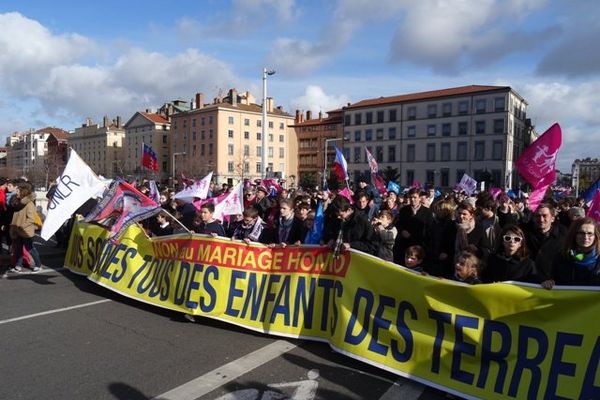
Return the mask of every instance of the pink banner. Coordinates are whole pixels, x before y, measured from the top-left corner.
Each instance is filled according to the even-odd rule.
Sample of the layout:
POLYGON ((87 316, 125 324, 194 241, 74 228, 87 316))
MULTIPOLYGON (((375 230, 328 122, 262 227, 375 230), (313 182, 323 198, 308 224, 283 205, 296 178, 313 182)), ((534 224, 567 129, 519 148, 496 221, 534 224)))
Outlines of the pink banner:
POLYGON ((600 223, 600 190, 597 190, 589 209, 587 215, 592 218, 598 223, 600 223))
POLYGON ((515 164, 522 176, 526 180, 533 186, 534 190, 543 186, 546 186, 554 182, 556 174, 555 164, 558 151, 561 145, 562 139, 561 129, 558 123, 555 123, 525 150, 515 164))
POLYGON ((534 212, 535 212, 544 199, 545 194, 547 190, 550 185, 548 183, 547 185, 541 186, 537 188, 532 191, 529 197, 529 207, 533 213, 534 212))

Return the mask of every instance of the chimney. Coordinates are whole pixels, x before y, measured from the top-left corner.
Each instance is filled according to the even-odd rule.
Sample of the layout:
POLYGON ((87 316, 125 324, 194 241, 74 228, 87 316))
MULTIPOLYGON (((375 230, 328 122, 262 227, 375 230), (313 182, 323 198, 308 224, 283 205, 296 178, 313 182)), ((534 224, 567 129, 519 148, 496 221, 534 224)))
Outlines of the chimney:
POLYGON ((296 109, 295 114, 295 123, 299 123, 300 121, 300 110, 296 109))
POLYGON ((116 124, 117 128, 121 128, 122 126, 122 121, 121 116, 117 116, 116 119, 116 124))
POLYGON ((307 121, 312 119, 312 114, 311 110, 307 110, 306 113, 306 119, 307 121))
POLYGON ((320 110, 318 116, 319 120, 322 120, 322 113, 320 110))
POLYGON ((110 126, 109 121, 109 120, 108 116, 104 116, 103 121, 103 127, 108 127, 110 126))
POLYGON ((198 109, 203 108, 204 104, 204 94, 200 92, 197 92, 195 98, 196 109, 198 109))
POLYGON ((235 107, 237 106, 237 100, 238 94, 236 89, 235 88, 231 88, 233 89, 230 89, 229 94, 231 105, 235 107))
POLYGON ((267 112, 273 112, 273 98, 271 97, 267 97, 266 101, 267 107, 267 112))

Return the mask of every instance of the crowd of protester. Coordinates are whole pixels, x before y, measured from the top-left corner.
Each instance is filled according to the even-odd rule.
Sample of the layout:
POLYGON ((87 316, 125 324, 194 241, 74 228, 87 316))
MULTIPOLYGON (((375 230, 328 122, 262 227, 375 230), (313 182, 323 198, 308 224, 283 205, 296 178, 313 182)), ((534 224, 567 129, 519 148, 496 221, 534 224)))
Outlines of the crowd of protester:
MULTIPOLYGON (((382 195, 363 178, 349 198, 333 191, 298 189, 294 190, 266 188, 260 181, 244 186, 244 213, 219 220, 213 219, 214 205, 209 201, 197 209, 192 203, 173 199, 174 192, 166 190, 161 195, 161 205, 170 215, 161 215, 145 226, 150 236, 159 236, 183 231, 227 237, 248 242, 260 242, 270 247, 309 244, 328 245, 336 252, 356 249, 424 274, 460 281, 470 284, 515 281, 537 284, 549 289, 556 285, 600 285, 600 236, 598 224, 592 219, 585 216, 585 205, 581 199, 564 198, 557 202, 548 198, 533 212, 529 209, 528 197, 514 198, 503 192, 494 196, 488 190, 469 196, 463 192, 451 191, 440 193, 432 189, 413 188, 401 193, 390 191, 382 195), (319 242, 314 242, 313 228, 319 204, 324 209, 319 242)), ((211 185, 210 196, 216 197, 232 189, 224 184, 220 187, 211 185)), ((143 184, 141 190, 148 191, 143 184)))
MULTIPOLYGON (((164 212, 141 223, 149 236, 157 237, 183 232, 203 234, 265 244, 270 247, 306 244, 329 245, 336 254, 353 248, 420 273, 459 281, 470 284, 510 281, 529 282, 550 289, 556 285, 600 285, 600 233, 598 223, 585 215, 585 205, 581 199, 563 198, 559 202, 547 198, 534 212, 529 208, 528 197, 514 198, 503 192, 494 196, 486 190, 470 196, 456 190, 440 193, 432 189, 411 188, 401 193, 392 191, 382 194, 365 180, 361 179, 354 192, 348 190, 344 195, 331 191, 266 187, 261 181, 249 182, 244 186, 243 213, 218 220, 214 218, 215 206, 211 200, 200 203, 176 199, 174 188, 164 188, 160 193, 160 204, 164 212), (316 218, 323 219, 315 228, 316 218)), ((36 227, 35 196, 28 181, 2 181, 0 188, 0 213, 2 225, 0 236, 12 252, 12 272, 21 272, 25 261, 35 271, 41 267, 40 257, 32 243, 36 227)), ((219 187, 211 183, 208 198, 214 198, 232 190, 226 183, 219 187)), ((56 235, 58 246, 66 244, 70 226, 67 222, 56 235)), ((136 186, 147 195, 151 188, 146 180, 136 186)))

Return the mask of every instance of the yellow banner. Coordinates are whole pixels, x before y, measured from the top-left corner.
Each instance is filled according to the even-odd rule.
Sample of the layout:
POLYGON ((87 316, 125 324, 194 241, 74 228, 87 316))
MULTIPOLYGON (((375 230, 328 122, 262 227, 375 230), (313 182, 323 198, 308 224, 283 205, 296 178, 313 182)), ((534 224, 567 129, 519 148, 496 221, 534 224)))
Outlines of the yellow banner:
POLYGON ((79 222, 73 228, 64 266, 128 297, 177 311, 214 318, 254 330, 276 335, 326 341, 335 349, 349 356, 390 371, 468 398, 503 399, 600 399, 600 288, 585 290, 556 289, 549 291, 526 285, 501 284, 466 286, 451 281, 418 275, 392 264, 358 252, 347 252, 337 259, 324 247, 299 246, 271 249, 261 245, 250 245, 237 241, 185 235, 148 239, 138 226, 130 226, 117 244, 107 241, 105 229, 79 222))

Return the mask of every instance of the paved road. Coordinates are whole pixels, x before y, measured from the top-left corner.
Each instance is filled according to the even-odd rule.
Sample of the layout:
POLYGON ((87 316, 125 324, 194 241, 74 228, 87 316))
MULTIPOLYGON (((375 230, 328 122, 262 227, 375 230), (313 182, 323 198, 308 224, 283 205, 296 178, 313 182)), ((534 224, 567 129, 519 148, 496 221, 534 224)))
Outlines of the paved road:
POLYGON ((144 304, 113 293, 62 268, 64 253, 50 246, 38 246, 46 269, 39 273, 12 274, 0 283, 0 399, 120 399, 124 400, 167 399, 273 400, 286 398, 299 400, 322 399, 410 399, 433 400, 444 398, 444 394, 331 351, 326 344, 270 337, 207 318, 198 318, 196 323, 187 322, 181 314, 144 304))

